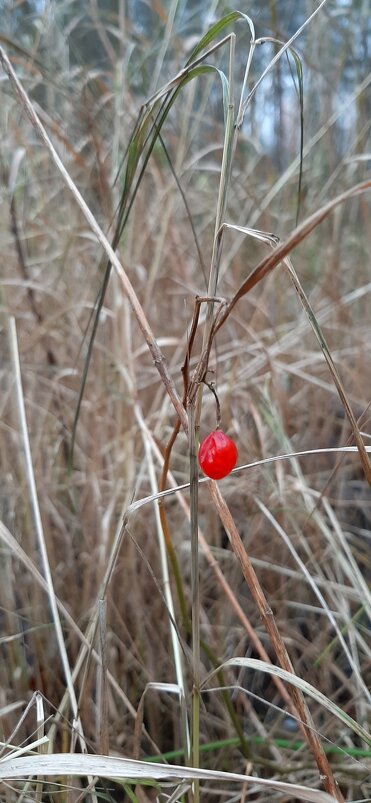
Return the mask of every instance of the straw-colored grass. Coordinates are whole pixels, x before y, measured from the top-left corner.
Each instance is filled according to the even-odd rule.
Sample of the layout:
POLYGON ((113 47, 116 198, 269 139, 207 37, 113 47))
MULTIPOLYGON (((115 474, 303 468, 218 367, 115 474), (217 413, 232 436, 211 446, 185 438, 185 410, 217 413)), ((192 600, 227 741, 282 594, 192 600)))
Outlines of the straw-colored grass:
POLYGON ((286 2, 268 3, 259 11, 224 12, 218 3, 182 9, 180 2, 142 5, 143 17, 120 0, 113 4, 21 3, 5 9, 0 33, 2 154, 0 319, 1 339, 0 641, 1 774, 4 800, 100 797, 139 800, 265 800, 267 787, 274 799, 356 800, 369 798, 371 610, 369 543, 371 515, 369 193, 369 76, 355 49, 367 19, 328 0, 289 14, 286 2), (217 422, 212 380, 220 403, 223 429, 237 442, 238 469, 217 484, 198 477, 197 443, 217 422))

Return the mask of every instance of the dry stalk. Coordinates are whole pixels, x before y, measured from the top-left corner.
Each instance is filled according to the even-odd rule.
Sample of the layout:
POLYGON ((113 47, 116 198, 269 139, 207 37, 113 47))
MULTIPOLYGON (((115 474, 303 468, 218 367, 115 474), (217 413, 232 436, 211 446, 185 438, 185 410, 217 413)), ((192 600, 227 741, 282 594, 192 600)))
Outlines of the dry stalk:
MULTIPOLYGON (((229 539, 233 551, 239 562, 245 579, 275 651, 279 665, 288 672, 295 674, 294 669, 270 607, 261 587, 257 576, 245 549, 235 524, 233 518, 216 482, 210 480, 207 484, 209 492, 229 539)), ((304 726, 306 739, 316 761, 321 779, 327 792, 335 797, 340 803, 344 803, 344 799, 334 777, 326 755, 316 732, 310 712, 300 690, 290 684, 289 691, 294 706, 297 711, 304 726)))

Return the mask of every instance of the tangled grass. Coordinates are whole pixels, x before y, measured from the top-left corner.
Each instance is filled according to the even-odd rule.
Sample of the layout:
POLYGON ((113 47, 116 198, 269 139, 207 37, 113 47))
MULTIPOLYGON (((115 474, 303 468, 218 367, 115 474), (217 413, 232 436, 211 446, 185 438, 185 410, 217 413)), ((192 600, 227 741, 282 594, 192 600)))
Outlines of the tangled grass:
POLYGON ((268 784, 271 796, 327 800, 321 787, 341 801, 369 797, 370 735, 370 464, 369 187, 369 77, 353 57, 360 20, 349 10, 348 28, 341 28, 341 13, 332 2, 312 4, 293 31, 284 3, 271 4, 270 27, 255 34, 254 18, 210 7, 210 19, 182 15, 179 3, 149 7, 142 19, 122 2, 99 9, 92 1, 87 12, 74 3, 4 8, 2 35, 2 130, 1 429, 1 701, 3 798, 52 799, 56 794, 144 800, 154 792, 160 800, 263 798, 268 784), (215 426, 215 399, 203 382, 212 378, 220 401, 223 427, 239 446, 238 468, 218 485, 197 479, 197 440, 215 426), (144 760, 163 759, 147 770, 144 760))

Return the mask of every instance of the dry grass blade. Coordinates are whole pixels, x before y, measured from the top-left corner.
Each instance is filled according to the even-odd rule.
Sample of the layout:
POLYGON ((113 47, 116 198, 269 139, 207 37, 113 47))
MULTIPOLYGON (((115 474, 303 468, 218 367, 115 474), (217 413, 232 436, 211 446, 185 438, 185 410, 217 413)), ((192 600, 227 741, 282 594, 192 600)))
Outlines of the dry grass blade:
MULTIPOLYGON (((82 645, 80 652, 72 673, 72 678, 74 682, 79 674, 86 659, 86 655, 90 651, 96 662, 100 664, 100 657, 97 651, 91 648, 91 635, 89 627, 86 634, 82 632, 68 611, 58 598, 55 598, 58 608, 66 623, 78 637, 82 645)), ((33 578, 37 584, 47 592, 48 588, 47 582, 4 524, 0 520, 0 539, 23 565, 25 569, 33 578)), ((136 716, 136 711, 112 674, 108 672, 108 679, 112 688, 134 720, 136 716)), ((67 690, 60 703, 56 718, 67 710, 69 700, 69 695, 67 690)), ((53 725, 48 734, 48 739, 53 745, 53 725)), ((29 709, 30 705, 34 703, 34 699, 31 700, 22 716, 22 720, 29 709)), ((157 749, 155 743, 153 746, 155 750, 157 749)))
MULTIPOLYGON (((230 474, 235 474, 283 461, 289 461, 295 458, 316 455, 348 455, 357 453, 358 449, 354 446, 344 446, 342 447, 335 447, 312 449, 292 452, 285 454, 273 455, 269 457, 238 466, 230 474)), ((128 516, 137 510, 146 505, 151 503, 157 499, 162 499, 182 491, 189 489, 191 483, 187 482, 147 496, 133 502, 126 511, 125 516, 128 516)), ((207 477, 199 477, 199 484, 205 484, 209 481, 207 477)), ((371 455, 371 446, 365 446, 366 453, 371 455)))
MULTIPOLYGON (((160 508, 156 505, 155 512, 156 525, 161 564, 162 580, 162 587, 167 609, 170 615, 169 622, 175 671, 179 696, 179 702, 181 711, 182 727, 181 726, 183 744, 185 751, 185 755, 189 756, 190 741, 188 720, 186 709, 184 703, 186 690, 186 686, 184 674, 183 659, 179 643, 179 637, 174 625, 176 618, 171 586, 164 533, 161 521, 160 508)), ((135 412, 138 423, 142 433, 147 460, 150 480, 152 489, 156 498, 158 492, 151 448, 152 438, 138 405, 136 403, 135 412)))
MULTIPOLYGON (((217 483, 209 480, 208 489, 230 541, 231 547, 237 558, 250 592, 255 602, 276 654, 280 665, 286 672, 295 675, 294 670, 281 634, 278 628, 272 611, 264 594, 255 571, 247 554, 233 519, 226 503, 221 494, 217 483)), ((300 691, 296 686, 291 685, 291 693, 293 704, 304 727, 304 733, 317 764, 320 776, 324 783, 326 790, 342 803, 343 797, 334 778, 330 764, 315 730, 310 712, 300 691)))
POLYGON ((17 748, 16 746, 9 743, 5 745, 8 749, 11 749, 11 753, 0 759, 0 763, 7 760, 10 754, 13 759, 26 754, 32 753, 36 751, 41 752, 47 751, 47 747, 50 743, 48 736, 44 736, 31 742, 21 748, 17 748))
POLYGON ((345 655, 354 674, 357 679, 360 691, 368 702, 371 703, 371 695, 359 671, 358 667, 354 661, 350 651, 333 614, 326 602, 324 597, 298 553, 287 534, 273 515, 263 503, 255 496, 254 500, 261 511, 274 528, 287 547, 301 571, 303 576, 313 591, 336 633, 345 655))
MULTIPOLYGON (((37 729, 37 733, 39 744, 39 750, 44 753, 45 747, 43 743, 44 739, 44 729, 45 721, 43 699, 41 695, 38 692, 36 695, 36 711, 37 729)), ((43 783, 41 778, 36 784, 35 795, 36 803, 41 803, 43 792, 43 783)))
POLYGON ((129 300, 156 367, 164 383, 185 431, 188 432, 188 423, 184 408, 179 397, 172 379, 168 372, 164 358, 160 350, 132 285, 121 263, 91 211, 65 168, 23 87, 19 81, 4 50, 0 46, 0 60, 4 70, 8 76, 22 105, 47 148, 54 162, 93 231, 122 282, 126 294, 129 300))
MULTIPOLYGON (((320 326, 292 263, 290 258, 287 255, 283 260, 297 294, 323 353, 346 414, 350 424, 360 457, 361 462, 366 478, 371 486, 371 466, 367 456, 365 445, 356 420, 346 394, 335 364, 320 326)), ((221 230, 221 238, 226 229, 232 229, 249 235, 268 244, 275 250, 279 247, 279 239, 274 235, 244 227, 228 224, 224 224, 221 230)), ((219 327, 219 322, 214 322, 215 332, 219 327)))
MULTIPOLYGON (((158 693, 171 694, 175 695, 179 698, 179 702, 182 715, 186 720, 186 716, 184 690, 176 684, 151 682, 146 685, 138 705, 136 716, 133 743, 133 758, 138 761, 140 754, 140 747, 141 737, 143 730, 143 723, 145 704, 148 693, 156 690, 158 693)), ((188 740, 184 741, 185 746, 184 753, 187 759, 189 756, 189 749, 188 740)))
MULTIPOLYGON (((348 200, 356 197, 371 189, 371 180, 366 180, 342 193, 313 214, 295 229, 285 242, 277 246, 272 254, 261 261, 242 284, 221 316, 214 327, 213 336, 218 332, 228 318, 238 301, 243 297, 286 258, 291 251, 301 242, 336 208, 348 200)), ((330 368, 332 375, 352 428, 365 476, 371 486, 371 467, 363 440, 361 436, 354 416, 346 397, 336 369, 319 327, 295 273, 291 265, 290 273, 300 298, 315 332, 330 368)), ((218 234, 221 239, 224 230, 223 226, 218 234)), ((203 354, 199 362, 202 363, 203 354)))
MULTIPOLYGON (((348 190, 342 193, 315 212, 308 218, 296 227, 287 239, 278 246, 273 253, 262 260, 254 269, 236 292, 220 320, 219 320, 215 329, 215 334, 222 326, 239 300, 244 296, 278 265, 299 244, 332 212, 340 205, 351 199, 361 195, 371 189, 371 179, 361 182, 348 190)), ((219 231, 219 237, 222 237, 223 229, 219 231)))
POLYGON ((351 427, 354 439, 358 449, 361 464, 366 478, 371 487, 371 466, 360 430, 346 394, 335 364, 321 329, 297 275, 289 259, 285 259, 285 263, 296 291, 324 355, 345 412, 351 427))
POLYGON ((20 779, 32 775, 42 774, 49 777, 61 775, 84 776, 89 774, 105 778, 129 780, 159 782, 163 781, 175 783, 188 779, 192 780, 196 779, 208 781, 231 782, 239 784, 249 783, 256 789, 274 790, 284 795, 288 795, 315 803, 334 803, 334 797, 324 792, 297 784, 292 784, 279 781, 263 779, 252 776, 173 765, 164 765, 121 758, 115 758, 89 755, 79 756, 71 754, 56 754, 58 755, 40 756, 3 761, 0 765, 0 778, 10 780, 20 779))
MULTIPOLYGON (((41 714, 40 695, 36 692, 35 692, 20 717, 17 724, 6 743, 1 743, 0 757, 0 761, 5 760, 10 755, 3 756, 4 751, 10 749, 14 758, 14 750, 16 750, 18 756, 18 751, 12 743, 18 731, 30 712, 35 706, 36 710, 36 721, 40 720, 41 725, 41 714)), ((49 740, 43 734, 36 740, 37 746, 41 743, 45 743, 49 740)), ((20 749, 20 754, 26 751, 31 750, 35 747, 35 742, 33 742, 32 746, 28 745, 20 749)))
MULTIPOLYGON (((310 684, 293 673, 282 668, 256 659, 248 658, 233 658, 226 661, 222 666, 225 668, 231 666, 250 668, 265 673, 276 675, 289 684, 294 686, 318 702, 332 714, 343 722, 361 738, 367 745, 371 745, 371 735, 364 728, 345 712, 310 684)), ((207 685, 210 679, 215 675, 217 670, 213 670, 204 680, 203 687, 207 685)))
POLYGON ((98 626, 100 663, 98 665, 98 687, 97 691, 98 703, 98 742, 100 746, 100 753, 104 755, 109 755, 108 703, 107 654, 107 631, 106 608, 106 599, 101 599, 98 603, 98 626))
POLYGON ((31 453, 23 393, 15 319, 11 318, 9 324, 9 332, 17 399, 20 427, 25 457, 27 479, 34 518, 36 532, 47 588, 50 607, 60 655, 64 671, 67 689, 77 728, 80 737, 82 750, 86 748, 81 725, 79 719, 77 701, 70 667, 58 610, 44 532, 39 505, 31 453))

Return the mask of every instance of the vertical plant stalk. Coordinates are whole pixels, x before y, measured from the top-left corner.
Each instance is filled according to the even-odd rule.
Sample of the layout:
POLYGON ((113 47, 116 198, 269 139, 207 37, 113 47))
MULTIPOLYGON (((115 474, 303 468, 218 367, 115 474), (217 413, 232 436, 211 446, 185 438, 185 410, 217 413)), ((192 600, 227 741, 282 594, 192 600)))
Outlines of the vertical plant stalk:
MULTIPOLYGON (((42 695, 37 691, 35 695, 36 713, 36 721, 37 725, 36 730, 37 741, 42 742, 45 735, 45 721, 43 699, 42 695)), ((37 778, 35 790, 35 803, 41 803, 43 794, 43 779, 42 776, 37 778)), ((38 750, 39 753, 45 753, 45 745, 41 744, 38 750)))
POLYGON ((23 392, 15 319, 11 317, 9 321, 9 334, 11 354, 16 390, 19 422, 25 460, 26 474, 30 497, 30 501, 34 518, 37 540, 47 587, 48 597, 59 651, 64 672, 67 689, 74 718, 76 730, 79 736, 81 749, 86 750, 81 723, 79 718, 77 700, 70 667, 57 605, 53 582, 46 545, 45 537, 37 493, 36 485, 29 439, 23 392))
MULTIPOLYGON (((214 232, 214 237, 208 288, 208 294, 211 298, 217 294, 219 271, 222 249, 219 233, 223 224, 227 205, 233 158, 236 149, 238 135, 243 119, 243 99, 249 76, 255 45, 255 31, 252 21, 246 17, 250 27, 251 39, 249 52, 244 75, 236 121, 234 120, 235 102, 234 71, 235 67, 235 47, 236 37, 234 33, 230 35, 230 48, 228 82, 228 103, 219 189, 214 232)), ((207 310, 203 341, 203 350, 209 341, 213 322, 213 304, 210 304, 207 310)), ((200 414, 202 398, 202 386, 198 393, 196 422, 200 414)))
MULTIPOLYGON (((191 588, 192 610, 192 740, 191 749, 192 763, 195 768, 199 767, 200 756, 199 745, 200 703, 200 592, 198 528, 198 472, 195 415, 195 404, 191 403, 188 409, 189 433, 190 483, 190 519, 191 541, 191 588)), ((194 803, 199 803, 199 781, 195 779, 193 788, 194 796, 194 803)))
MULTIPOLYGON (((169 613, 169 624, 176 680, 179 688, 179 699, 181 714, 181 736, 187 765, 189 764, 190 752, 190 738, 187 712, 185 703, 186 695, 183 661, 177 630, 174 624, 176 618, 169 573, 167 557, 166 527, 161 517, 160 507, 156 504, 154 508, 159 547, 162 581, 162 588, 167 609, 169 613)), ((145 422, 138 404, 135 404, 135 415, 141 430, 148 466, 149 475, 152 492, 155 496, 158 491, 151 447, 152 443, 151 434, 145 422)), ((179 419, 176 424, 179 431, 180 424, 179 419)))
MULTIPOLYGON (((272 611, 260 585, 258 578, 247 554, 229 509, 219 490, 217 483, 210 480, 207 484, 210 495, 217 509, 220 518, 226 531, 233 551, 239 563, 252 597, 256 605, 277 657, 280 666, 291 674, 295 673, 283 639, 279 631, 272 611)), ((340 803, 344 803, 344 799, 334 777, 326 755, 316 732, 310 712, 302 694, 298 688, 290 685, 288 690, 294 705, 304 726, 308 744, 316 761, 321 780, 327 792, 335 797, 340 803)))
MULTIPOLYGON (((217 291, 221 253, 220 240, 218 233, 222 225, 226 208, 231 169, 231 164, 233 153, 234 127, 234 76, 235 34, 231 34, 230 41, 230 50, 228 84, 228 103, 220 180, 215 225, 213 247, 208 286, 208 294, 209 298, 216 296, 217 291)), ((202 347, 203 351, 210 338, 213 321, 214 304, 210 302, 207 307, 202 347)), ((202 384, 198 390, 196 406, 195 427, 198 435, 202 401, 202 384)))
POLYGON ((98 619, 99 625, 98 629, 99 635, 99 652, 101 661, 98 665, 98 672, 99 684, 98 688, 99 698, 99 746, 101 755, 109 755, 108 707, 108 693, 107 670, 107 643, 106 616, 107 606, 106 599, 100 599, 98 603, 98 619))

